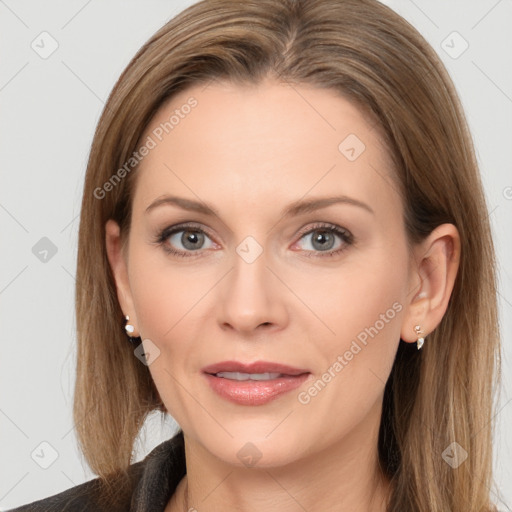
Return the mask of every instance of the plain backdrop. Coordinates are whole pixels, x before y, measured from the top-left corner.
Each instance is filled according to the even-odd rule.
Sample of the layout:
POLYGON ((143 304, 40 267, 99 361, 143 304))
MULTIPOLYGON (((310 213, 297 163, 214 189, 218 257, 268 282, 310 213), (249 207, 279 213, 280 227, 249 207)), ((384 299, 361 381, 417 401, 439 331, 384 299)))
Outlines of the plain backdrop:
MULTIPOLYGON (((75 360, 74 296, 78 218, 86 162, 93 133, 106 99, 118 77, 140 46, 164 23, 194 1, 153 0, 0 0, 0 174, 0 250, 0 511, 59 492, 93 477, 78 450, 71 415, 75 360)), ((508 0, 390 0, 386 2, 415 26, 438 52, 455 82, 471 126, 486 192, 499 261, 500 281, 500 315, 503 338, 503 388, 497 413, 495 440, 497 493, 493 495, 501 510, 512 510, 512 405, 511 401, 512 267, 511 221, 512 217, 512 74, 509 55, 512 47, 512 3, 508 0)), ((162 424, 153 417, 147 424, 137 444, 137 460, 174 433, 175 425, 171 419, 162 424)))

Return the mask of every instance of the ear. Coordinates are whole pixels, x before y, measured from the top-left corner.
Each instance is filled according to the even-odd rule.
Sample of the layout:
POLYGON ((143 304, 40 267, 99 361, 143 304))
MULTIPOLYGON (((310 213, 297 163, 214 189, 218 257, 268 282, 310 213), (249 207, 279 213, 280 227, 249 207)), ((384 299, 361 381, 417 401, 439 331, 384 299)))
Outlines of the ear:
POLYGON ((133 302, 128 276, 127 259, 122 248, 120 233, 120 227, 116 221, 110 219, 105 223, 106 239, 106 252, 115 282, 117 291, 117 295, 123 314, 129 316, 129 323, 135 327, 135 331, 130 335, 134 337, 139 336, 137 325, 138 325, 133 302))
POLYGON ((433 331, 440 323, 446 311, 453 288, 459 265, 460 257, 460 238, 457 228, 452 224, 442 224, 432 231, 430 235, 413 249, 413 254, 410 277, 410 292, 401 332, 401 339, 406 342, 417 342, 418 336, 413 328, 417 325, 421 327, 424 337, 433 331))

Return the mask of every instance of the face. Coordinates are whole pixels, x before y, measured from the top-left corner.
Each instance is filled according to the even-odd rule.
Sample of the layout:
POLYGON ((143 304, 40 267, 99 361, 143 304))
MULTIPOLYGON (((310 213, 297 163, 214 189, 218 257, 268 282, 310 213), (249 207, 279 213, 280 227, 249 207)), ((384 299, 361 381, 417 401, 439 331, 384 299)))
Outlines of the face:
MULTIPOLYGON (((355 448, 375 434, 380 420, 382 396, 400 338, 406 302, 410 293, 410 260, 404 227, 402 202, 392 182, 392 168, 381 138, 367 115, 334 91, 269 82, 247 88, 223 83, 193 87, 174 97, 159 110, 141 140, 155 142, 139 166, 124 270, 116 278, 121 304, 154 360, 148 366, 165 407, 183 429, 187 438, 222 460, 239 466, 244 450, 260 455, 259 466, 283 465, 336 445, 355 448), (204 372, 205 367, 226 361, 279 363, 301 371, 299 377, 269 366, 253 367, 248 373, 281 373, 277 375, 260 375, 263 381, 236 381, 232 373, 215 377, 204 372), (167 134, 163 127, 177 109, 182 113, 167 134), (190 98, 194 97, 194 108, 183 108, 190 98)), ((237 370, 222 364, 212 373, 237 370)))

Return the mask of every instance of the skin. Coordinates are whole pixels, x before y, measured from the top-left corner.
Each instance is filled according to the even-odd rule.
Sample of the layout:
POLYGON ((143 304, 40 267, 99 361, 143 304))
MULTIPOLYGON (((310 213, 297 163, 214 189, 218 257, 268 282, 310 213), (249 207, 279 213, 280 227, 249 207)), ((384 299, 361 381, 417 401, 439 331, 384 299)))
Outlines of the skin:
POLYGON ((438 325, 445 313, 457 271, 460 245, 457 229, 448 223, 438 227, 426 240, 409 250, 403 220, 403 206, 392 180, 393 170, 385 147, 369 116, 334 91, 267 81, 257 86, 242 86, 221 82, 189 88, 161 107, 141 141, 193 95, 199 103, 141 162, 133 203, 133 215, 126 252, 122 252, 118 225, 110 219, 106 226, 106 244, 121 306, 147 347, 157 346, 161 354, 148 367, 167 410, 181 426, 185 436, 187 471, 165 511, 198 510, 290 511, 309 510, 384 511, 390 485, 378 467, 377 444, 383 393, 400 339, 413 343, 418 339, 413 327, 420 324, 426 336, 438 325), (313 374, 301 387, 261 406, 236 405, 218 396, 207 385, 200 369, 209 364, 231 359, 245 361, 267 360, 307 369, 313 374), (395 304, 395 315, 382 327, 323 389, 306 404, 299 402, 298 393, 308 390, 366 328, 374 325, 395 304), (169 254, 153 240, 167 227, 183 222, 195 222, 207 235, 199 249, 186 249, 181 242, 182 232, 163 242, 188 254, 184 257, 169 254), (344 195, 365 203, 373 212, 355 204, 340 203, 286 217, 281 211, 293 202, 344 195), (167 204, 145 211, 151 203, 167 194, 209 204, 218 215, 208 215, 167 204), (334 234, 334 246, 326 251, 312 241, 319 223, 337 226, 353 234, 352 245, 334 234), (351 133, 365 143, 365 150, 352 162, 337 147, 351 133), (250 264, 235 251, 248 235, 254 238, 264 251, 250 264), (244 465, 236 453, 250 441, 262 455, 253 468, 244 465), (339 248, 345 249, 335 255, 325 255, 339 248))

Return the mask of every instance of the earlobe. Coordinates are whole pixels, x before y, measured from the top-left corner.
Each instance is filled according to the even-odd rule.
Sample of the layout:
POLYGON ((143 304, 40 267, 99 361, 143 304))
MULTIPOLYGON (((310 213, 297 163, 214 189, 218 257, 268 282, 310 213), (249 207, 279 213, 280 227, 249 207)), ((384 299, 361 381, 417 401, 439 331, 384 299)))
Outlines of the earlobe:
POLYGON ((411 283, 421 283, 414 287, 414 292, 408 305, 402 326, 401 339, 407 342, 415 342, 422 338, 426 338, 440 323, 447 309, 459 266, 460 254, 460 238, 457 228, 452 224, 444 224, 439 226, 422 242, 414 249, 415 261, 411 283), (417 325, 422 332, 418 335, 417 325))
POLYGON ((129 316, 130 320, 130 324, 134 326, 134 330, 132 336, 138 336, 137 331, 137 322, 129 283, 127 265, 122 249, 122 243, 119 226, 116 221, 109 219, 105 225, 105 239, 107 255, 114 279, 116 287, 118 300, 124 316, 129 316))

